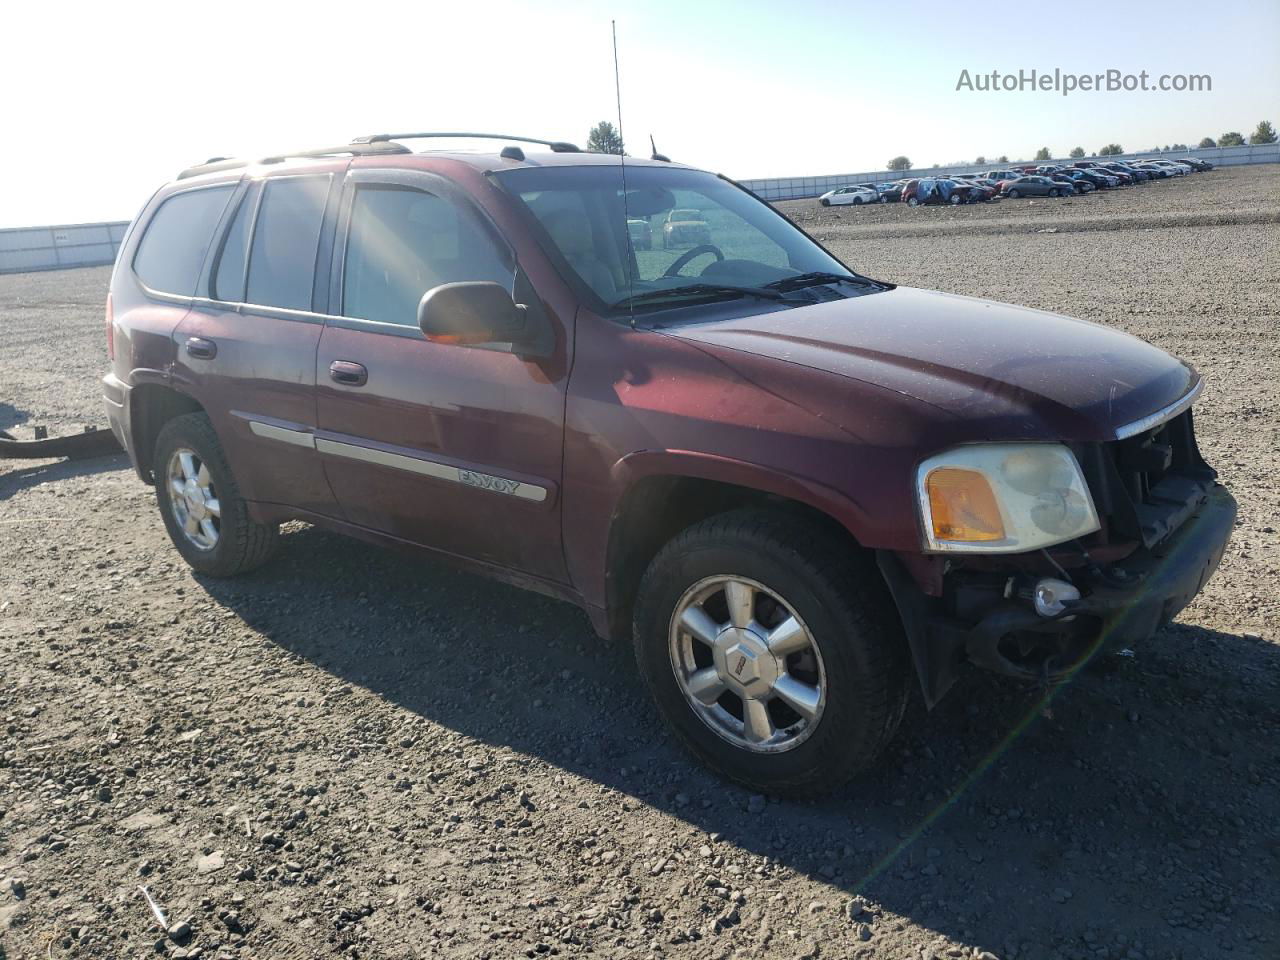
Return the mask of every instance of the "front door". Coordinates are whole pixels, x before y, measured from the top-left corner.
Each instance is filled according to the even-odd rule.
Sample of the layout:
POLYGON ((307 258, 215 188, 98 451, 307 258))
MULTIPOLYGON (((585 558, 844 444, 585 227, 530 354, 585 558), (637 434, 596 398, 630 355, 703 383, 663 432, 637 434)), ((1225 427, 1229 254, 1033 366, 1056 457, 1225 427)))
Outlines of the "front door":
POLYGON ((511 252, 488 220, 447 180, 424 172, 368 170, 348 174, 339 219, 328 318, 321 337, 316 365, 318 427, 315 447, 347 521, 411 542, 555 582, 565 582, 559 515, 568 336, 558 327, 556 355, 546 360, 524 360, 508 351, 428 342, 417 326, 417 306, 425 291, 444 283, 468 280, 499 281, 525 304, 535 299, 511 252))

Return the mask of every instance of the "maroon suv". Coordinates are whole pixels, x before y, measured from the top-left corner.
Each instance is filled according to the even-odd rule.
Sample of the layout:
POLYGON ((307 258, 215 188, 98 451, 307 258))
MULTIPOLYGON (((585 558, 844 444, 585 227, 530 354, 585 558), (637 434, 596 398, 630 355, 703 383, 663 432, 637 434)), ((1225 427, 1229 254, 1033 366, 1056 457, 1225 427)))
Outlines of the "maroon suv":
POLYGON ((874 281, 851 270, 774 209, 728 179, 658 159, 625 161, 556 143, 489 153, 411 153, 403 134, 251 163, 223 161, 193 168, 155 193, 129 232, 114 270, 106 320, 112 367, 103 384, 111 423, 144 480, 155 485, 160 513, 178 551, 201 574, 229 577, 266 561, 283 520, 300 519, 381 544, 426 549, 502 579, 582 605, 601 636, 632 638, 640 670, 671 727, 704 760, 731 778, 774 793, 828 789, 872 761, 891 739, 913 683, 932 707, 967 664, 1035 682, 1057 682, 1101 649, 1133 645, 1178 613, 1217 567, 1236 509, 1197 449, 1190 410, 1202 387, 1193 368, 1119 331, 1047 313, 874 281), (698 209, 713 241, 678 250, 635 250, 629 223, 659 224, 676 209, 698 209))

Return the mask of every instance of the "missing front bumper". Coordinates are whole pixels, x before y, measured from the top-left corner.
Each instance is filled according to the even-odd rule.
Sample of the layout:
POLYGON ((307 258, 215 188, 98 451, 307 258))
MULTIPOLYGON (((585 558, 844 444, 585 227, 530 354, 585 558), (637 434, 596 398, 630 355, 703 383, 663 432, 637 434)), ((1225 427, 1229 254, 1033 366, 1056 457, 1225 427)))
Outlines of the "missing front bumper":
POLYGON ((1171 536, 1149 549, 1142 549, 1117 565, 1127 586, 1078 582, 1085 595, 1053 619, 1038 615, 1028 601, 1008 600, 992 606, 975 623, 961 622, 943 612, 942 601, 924 595, 895 554, 880 550, 877 559, 899 609, 927 705, 932 707, 950 687, 964 662, 1007 676, 1052 682, 1062 680, 1097 652, 1131 647, 1145 640, 1177 615, 1194 597, 1217 569, 1230 536, 1236 513, 1236 503, 1224 487, 1215 487, 1194 514, 1171 536), (1037 651, 1031 658, 1017 657, 1016 650, 1037 651))

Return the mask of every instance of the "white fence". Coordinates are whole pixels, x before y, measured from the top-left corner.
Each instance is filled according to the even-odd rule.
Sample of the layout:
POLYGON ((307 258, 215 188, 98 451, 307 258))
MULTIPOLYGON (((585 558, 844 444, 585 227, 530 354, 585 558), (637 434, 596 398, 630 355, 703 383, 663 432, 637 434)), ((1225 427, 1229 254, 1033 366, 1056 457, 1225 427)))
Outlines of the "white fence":
POLYGON ((109 264, 113 264, 128 225, 128 221, 117 222, 0 229, 0 273, 24 272, 109 264))
MULTIPOLYGON (((762 198, 768 200, 802 199, 816 197, 837 187, 864 182, 882 182, 911 177, 939 176, 945 173, 952 174, 976 173, 988 170, 1006 168, 1012 164, 989 159, 985 164, 960 164, 896 171, 881 170, 839 175, 743 180, 742 184, 762 198)), ((1178 151, 1129 153, 1106 158, 1088 157, 1094 160, 1118 160, 1186 156, 1193 156, 1220 166, 1280 162, 1280 143, 1212 148, 1193 148, 1178 151)), ((1047 162, 1070 164, 1074 159, 1058 158, 1047 162)), ((1021 161, 1022 165, 1036 161, 1021 161)))

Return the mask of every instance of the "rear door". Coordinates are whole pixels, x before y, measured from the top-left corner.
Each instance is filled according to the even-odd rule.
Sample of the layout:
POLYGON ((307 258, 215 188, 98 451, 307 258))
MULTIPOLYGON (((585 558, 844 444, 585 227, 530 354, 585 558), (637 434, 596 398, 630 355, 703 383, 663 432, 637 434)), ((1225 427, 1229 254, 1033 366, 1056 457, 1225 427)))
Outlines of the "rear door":
POLYGON ((370 169, 349 173, 338 224, 329 311, 316 362, 318 414, 317 450, 346 519, 355 524, 452 554, 559 583, 566 580, 561 541, 559 502, 569 337, 553 316, 547 319, 556 329, 555 356, 529 361, 501 348, 489 349, 428 342, 417 326, 417 304, 428 290, 445 282, 494 280, 513 292, 516 301, 547 315, 509 247, 490 221, 448 180, 425 172, 370 169))
MULTIPOLYGON (((303 174, 281 174, 246 183, 227 221, 206 278, 208 298, 199 299, 176 332, 178 355, 175 373, 209 412, 245 498, 332 516, 337 508, 314 449, 315 411, 315 357, 324 321, 316 301, 316 261, 329 255, 341 168, 303 174)), ((325 258, 319 294, 322 300, 327 290, 328 262, 325 258)))

